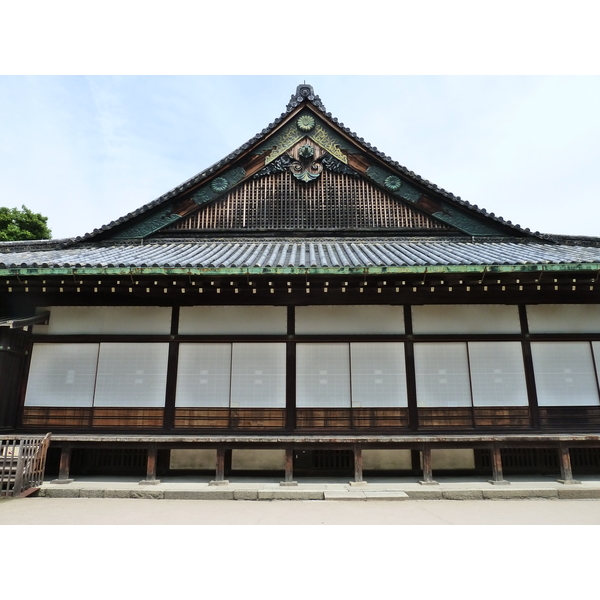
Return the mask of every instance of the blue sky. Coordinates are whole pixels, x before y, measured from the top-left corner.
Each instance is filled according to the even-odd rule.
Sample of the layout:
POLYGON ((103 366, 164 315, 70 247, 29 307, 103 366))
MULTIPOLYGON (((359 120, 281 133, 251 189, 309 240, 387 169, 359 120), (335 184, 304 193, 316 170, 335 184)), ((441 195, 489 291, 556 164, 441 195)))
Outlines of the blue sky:
POLYGON ((441 187, 508 220, 541 232, 600 236, 600 110, 600 76, 252 76, 0 76, 0 206, 26 206, 47 216, 55 238, 79 236, 122 216, 170 190, 234 150, 280 115, 299 82, 311 83, 329 111, 360 136, 409 169, 441 187))

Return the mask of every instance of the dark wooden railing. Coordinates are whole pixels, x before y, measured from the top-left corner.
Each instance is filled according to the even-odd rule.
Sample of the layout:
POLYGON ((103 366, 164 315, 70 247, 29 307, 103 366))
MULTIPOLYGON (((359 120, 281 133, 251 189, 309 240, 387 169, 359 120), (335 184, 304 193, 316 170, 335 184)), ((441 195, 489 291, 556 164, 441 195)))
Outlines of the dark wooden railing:
POLYGON ((16 497, 21 495, 25 492, 41 486, 43 481, 47 450, 50 443, 51 433, 44 436, 0 436, 0 497, 16 497))

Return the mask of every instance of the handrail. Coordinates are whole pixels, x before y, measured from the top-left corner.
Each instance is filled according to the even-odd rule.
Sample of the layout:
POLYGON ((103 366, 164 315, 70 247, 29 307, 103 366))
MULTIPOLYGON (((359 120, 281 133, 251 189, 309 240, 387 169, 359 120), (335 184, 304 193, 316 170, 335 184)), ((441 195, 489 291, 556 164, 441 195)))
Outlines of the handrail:
POLYGON ((51 432, 43 436, 0 436, 0 497, 17 497, 27 490, 41 486, 43 481, 47 451, 50 443, 51 432))

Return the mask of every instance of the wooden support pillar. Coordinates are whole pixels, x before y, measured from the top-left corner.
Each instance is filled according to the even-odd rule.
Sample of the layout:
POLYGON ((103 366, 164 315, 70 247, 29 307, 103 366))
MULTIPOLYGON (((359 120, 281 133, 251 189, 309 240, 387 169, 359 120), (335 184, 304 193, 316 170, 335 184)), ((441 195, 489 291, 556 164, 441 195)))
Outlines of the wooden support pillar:
POLYGON ((285 474, 284 481, 279 483, 280 485, 289 486, 294 486, 298 485, 296 481, 293 480, 293 447, 285 447, 285 474))
POLYGON ((147 454, 147 470, 146 479, 140 482, 140 484, 145 484, 150 485, 159 484, 160 480, 156 479, 157 463, 157 449, 156 444, 152 444, 148 447, 147 454))
POLYGON ((364 484, 363 477, 363 469, 362 448, 357 444, 355 444, 354 449, 354 484, 364 484))
POLYGON ((561 479, 557 480, 559 483, 566 484, 578 484, 582 482, 573 479, 572 468, 569 447, 561 443, 558 450, 559 456, 559 461, 561 473, 561 479))
POLYGON ((209 482, 209 485, 226 485, 230 482, 224 478, 225 472, 225 457, 226 449, 223 447, 218 447, 216 451, 216 467, 215 480, 209 482))
POLYGON ((67 484, 73 482, 73 479, 69 479, 70 470, 71 454, 71 443, 65 443, 61 448, 61 452, 59 468, 59 474, 58 479, 52 481, 52 483, 56 483, 67 484))
POLYGON ((436 485, 439 483, 433 480, 432 465, 431 448, 428 444, 424 444, 422 448, 422 462, 423 480, 418 483, 425 485, 436 485))
POLYGON ((491 453, 492 473, 493 479, 488 482, 497 485, 506 485, 511 483, 503 479, 503 473, 501 453, 499 446, 497 444, 493 444, 491 449, 491 453))

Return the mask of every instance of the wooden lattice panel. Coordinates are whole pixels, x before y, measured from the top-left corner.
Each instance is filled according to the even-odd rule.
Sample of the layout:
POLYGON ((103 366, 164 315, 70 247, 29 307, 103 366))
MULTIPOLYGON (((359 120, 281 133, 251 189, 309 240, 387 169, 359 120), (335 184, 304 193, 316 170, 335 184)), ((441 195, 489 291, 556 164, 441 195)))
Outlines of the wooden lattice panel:
POLYGON ((371 429, 382 428, 386 429, 393 428, 409 428, 408 409, 402 408, 388 409, 390 408, 352 408, 352 426, 356 429, 371 429))
POLYGON ((528 407, 506 407, 502 408, 496 407, 488 408, 474 407, 475 426, 479 428, 505 428, 503 427, 525 429, 531 427, 530 412, 528 407))
POLYGON ((319 179, 308 184, 298 181, 288 172, 275 174, 257 179, 250 179, 213 204, 201 208, 196 212, 165 231, 186 230, 253 230, 257 229, 278 230, 387 229, 452 229, 448 226, 412 208, 401 200, 390 196, 363 179, 324 170, 319 179))
POLYGON ((471 429, 474 425, 472 408, 457 408, 418 408, 418 417, 419 427, 425 429, 471 429))
POLYGON ((22 426, 30 428, 71 428, 90 427, 92 420, 92 408, 86 408, 43 407, 24 407, 22 421, 22 426))
POLYGON ((163 418, 164 410, 156 408, 95 408, 93 414, 92 426, 100 428, 161 428, 163 425, 163 418))

